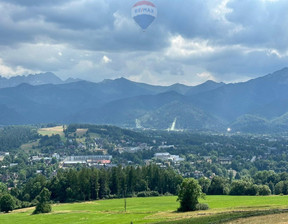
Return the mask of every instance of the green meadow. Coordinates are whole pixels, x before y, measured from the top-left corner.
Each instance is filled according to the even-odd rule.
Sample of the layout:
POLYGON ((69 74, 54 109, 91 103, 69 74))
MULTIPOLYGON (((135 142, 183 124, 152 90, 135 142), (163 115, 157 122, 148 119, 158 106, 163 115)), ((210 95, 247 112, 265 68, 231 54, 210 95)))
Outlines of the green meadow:
POLYGON ((52 213, 48 214, 31 215, 33 208, 16 210, 8 214, 0 214, 0 224, 14 224, 18 223, 25 224, 69 224, 73 223, 77 224, 86 223, 109 223, 122 224, 150 223, 222 223, 225 221, 230 221, 234 219, 243 217, 260 216, 276 213, 282 213, 288 206, 288 196, 269 196, 265 197, 257 196, 207 196, 205 200, 201 200, 202 203, 207 203, 211 209, 204 211, 200 211, 181 213, 176 212, 178 206, 177 197, 170 197, 136 198, 128 198, 126 201, 126 213, 124 207, 124 199, 118 199, 66 204, 54 204, 52 207, 52 213))

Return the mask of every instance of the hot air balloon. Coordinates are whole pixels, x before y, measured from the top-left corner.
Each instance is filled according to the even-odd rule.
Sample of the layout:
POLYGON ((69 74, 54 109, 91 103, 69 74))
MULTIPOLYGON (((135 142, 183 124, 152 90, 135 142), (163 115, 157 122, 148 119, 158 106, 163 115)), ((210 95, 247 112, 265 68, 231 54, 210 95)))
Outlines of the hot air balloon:
POLYGON ((132 13, 131 11, 132 17, 135 21, 142 29, 144 31, 150 26, 155 19, 157 15, 157 9, 155 5, 152 2, 148 1, 138 1, 132 8, 132 13))

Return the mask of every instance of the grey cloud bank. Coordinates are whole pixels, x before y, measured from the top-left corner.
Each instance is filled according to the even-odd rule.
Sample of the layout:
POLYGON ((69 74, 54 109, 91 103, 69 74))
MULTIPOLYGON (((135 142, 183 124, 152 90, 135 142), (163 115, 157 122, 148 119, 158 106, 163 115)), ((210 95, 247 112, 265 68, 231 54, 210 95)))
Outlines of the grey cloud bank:
POLYGON ((98 81, 108 78, 116 78, 122 76, 133 80, 155 84, 171 84, 177 82, 187 84, 197 84, 210 79, 217 81, 232 82, 245 80, 269 73, 281 68, 287 66, 288 18, 287 14, 288 2, 283 0, 256 0, 252 1, 244 0, 187 0, 183 1, 169 0, 153 0, 158 10, 158 17, 146 32, 142 32, 131 17, 131 8, 136 1, 126 0, 75 0, 63 1, 49 0, 45 1, 33 0, 0 0, 0 31, 0 74, 7 77, 17 75, 41 72, 51 71, 63 78, 72 77, 98 81))

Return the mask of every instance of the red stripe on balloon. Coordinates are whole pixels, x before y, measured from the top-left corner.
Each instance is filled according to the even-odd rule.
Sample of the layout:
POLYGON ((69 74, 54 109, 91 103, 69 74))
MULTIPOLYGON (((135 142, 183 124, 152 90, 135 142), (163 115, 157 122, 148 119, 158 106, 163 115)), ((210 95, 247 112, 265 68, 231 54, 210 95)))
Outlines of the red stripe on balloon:
POLYGON ((148 5, 154 7, 156 6, 151 2, 147 1, 140 1, 136 3, 133 7, 139 6, 142 5, 148 5))

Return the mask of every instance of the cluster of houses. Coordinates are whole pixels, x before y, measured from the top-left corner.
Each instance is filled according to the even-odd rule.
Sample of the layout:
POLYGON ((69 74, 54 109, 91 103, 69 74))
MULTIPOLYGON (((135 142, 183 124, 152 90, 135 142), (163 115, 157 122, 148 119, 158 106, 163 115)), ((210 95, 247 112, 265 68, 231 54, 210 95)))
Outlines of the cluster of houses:
POLYGON ((120 154, 124 152, 133 153, 135 153, 139 151, 150 150, 152 149, 152 147, 147 145, 146 143, 142 143, 137 146, 133 147, 120 147, 120 146, 116 149, 120 154))
POLYGON ((0 162, 3 161, 5 156, 9 156, 10 155, 9 152, 1 152, 0 150, 0 162))
POLYGON ((73 139, 69 139, 68 141, 69 145, 68 144, 68 149, 74 150, 77 149, 81 151, 91 151, 95 152, 106 153, 106 151, 107 150, 103 149, 103 140, 98 138, 93 138, 91 142, 79 142, 73 139))
MULTIPOLYGON (((218 164, 219 163, 222 165, 230 165, 232 162, 232 156, 228 156, 230 157, 220 157, 216 160, 218 160, 218 164)), ((212 164, 213 162, 211 156, 203 156, 203 160, 208 163, 212 164)), ((200 160, 201 161, 196 161, 199 163, 203 162, 200 160)))
POLYGON ((61 157, 60 156, 58 153, 54 153, 50 156, 45 156, 41 154, 35 156, 31 156, 30 159, 31 162, 38 162, 42 160, 46 162, 48 165, 52 160, 54 157, 56 160, 60 160, 61 157))
POLYGON ((74 166, 80 164, 85 165, 91 167, 108 166, 112 166, 111 162, 112 158, 112 156, 110 155, 85 155, 81 156, 69 156, 64 159, 60 164, 60 167, 64 167, 62 168, 74 166))
MULTIPOLYGON (((57 153, 53 153, 52 155, 48 157, 40 154, 35 156, 31 156, 29 159, 30 163, 36 163, 42 161, 44 161, 46 164, 50 164, 53 158, 60 162, 59 168, 60 167, 61 168, 72 167, 77 165, 80 164, 91 167, 112 166, 113 166, 111 162, 113 156, 109 155, 93 155, 73 156, 69 156, 64 158, 62 157, 57 153)), ((11 167, 16 166, 19 164, 17 163, 11 163, 7 166, 4 165, 0 167, 3 168, 7 168, 11 167)), ((3 161, 4 157, 10 153, 2 153, 1 151, 0 156, 0 161, 3 161)))
MULTIPOLYGON (((0 152, 0 162, 2 162, 3 161, 5 156, 9 156, 11 154, 8 152, 0 152)), ((14 164, 11 165, 11 164, 8 166, 2 165, 1 168, 6 168, 10 166, 11 167, 16 165, 14 164)))
MULTIPOLYGON (((84 151, 95 152, 100 155, 93 155, 71 156, 67 156, 67 150, 49 155, 40 154, 36 156, 31 156, 29 160, 31 164, 43 161, 47 164, 56 159, 59 163, 60 168, 66 168, 81 165, 89 167, 108 167, 115 166, 112 162, 112 156, 106 154, 107 150, 104 149, 104 140, 100 138, 93 138, 86 142, 76 142, 76 140, 69 139, 68 149, 79 149, 80 153, 88 153, 84 151)), ((176 149, 176 146, 167 144, 167 142, 162 142, 158 147, 155 140, 153 140, 154 146, 159 151, 150 159, 145 161, 147 165, 153 163, 163 168, 170 166, 179 167, 181 168, 180 163, 186 160, 183 158, 178 155, 173 155, 169 153, 172 149, 176 149)), ((126 152, 129 153, 135 153, 140 151, 151 150, 154 148, 146 143, 127 142, 122 139, 116 149, 120 153, 126 152)), ((210 163, 218 163, 222 165, 231 165, 233 157, 228 155, 225 157, 219 157, 205 156, 196 160, 197 161, 190 162, 191 164, 210 163)), ((260 149, 268 149, 264 156, 254 156, 249 158, 250 162, 254 162, 259 159, 265 158, 267 155, 276 153, 277 149, 276 147, 267 147, 264 145, 259 145, 260 149)), ((204 176, 202 170, 192 170, 183 173, 183 176, 193 176, 197 178, 204 176)), ((205 143, 206 148, 221 148, 222 144, 215 142, 210 143, 205 143)), ((3 161, 5 156, 9 156, 9 152, 0 152, 0 162, 3 161)), ((0 168, 7 168, 17 166, 17 163, 12 163, 0 168)), ((235 146, 226 144, 225 147, 235 148, 235 146)))
POLYGON ((52 159, 53 158, 58 159, 56 160, 61 162, 60 163, 59 167, 61 168, 72 167, 80 164, 83 165, 91 167, 104 166, 111 166, 112 164, 111 165, 112 156, 110 155, 92 155, 72 156, 68 156, 62 159, 58 153, 54 153, 51 157, 36 156, 32 156, 31 159, 32 162, 36 162, 42 160, 47 163, 48 162, 49 163, 52 159))
POLYGON ((170 153, 166 152, 162 153, 155 153, 153 158, 156 160, 165 161, 170 161, 176 163, 178 163, 184 161, 185 159, 180 157, 179 155, 171 155, 170 153))
POLYGON ((145 160, 146 165, 153 163, 161 167, 161 168, 165 168, 172 165, 174 166, 178 166, 180 163, 181 162, 185 161, 185 159, 180 157, 179 155, 171 155, 170 153, 166 152, 162 153, 155 153, 153 158, 149 160, 145 160))

